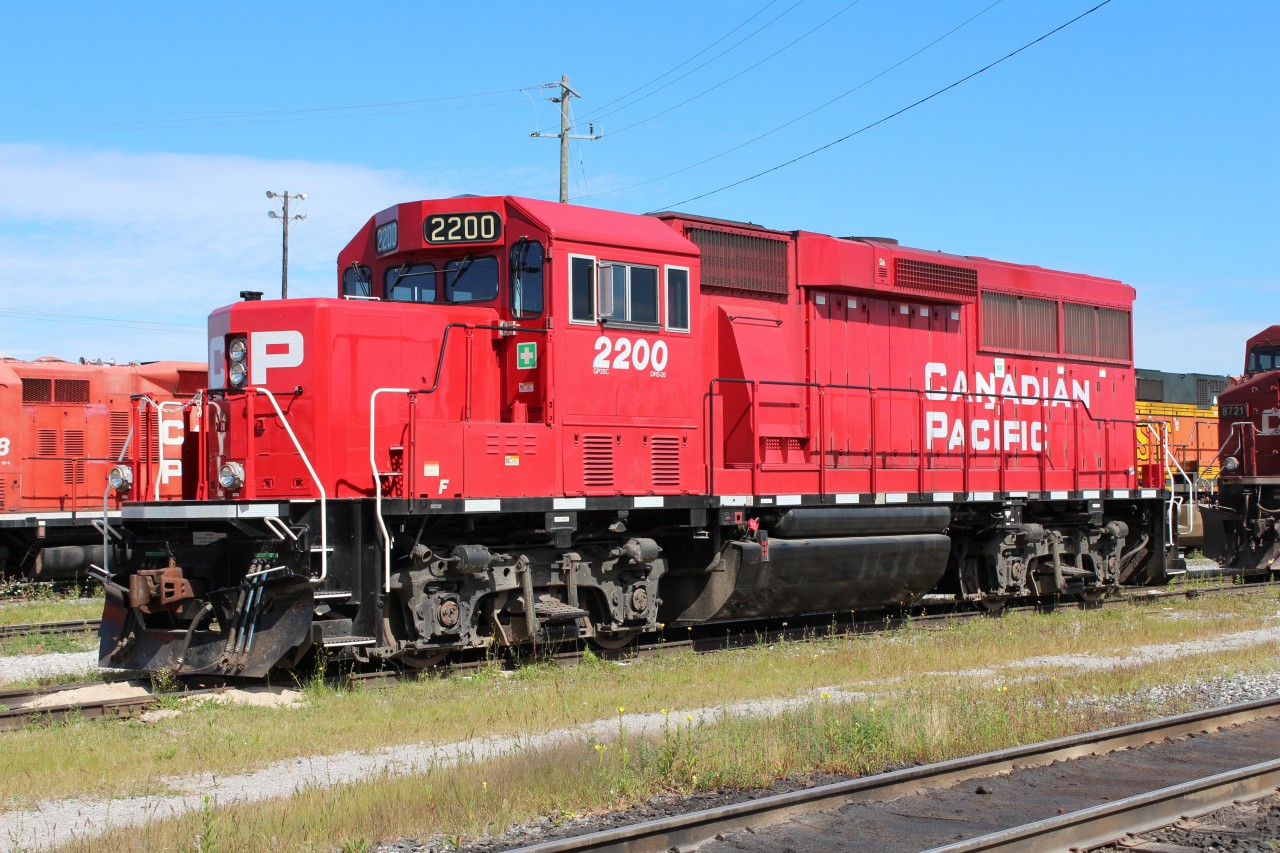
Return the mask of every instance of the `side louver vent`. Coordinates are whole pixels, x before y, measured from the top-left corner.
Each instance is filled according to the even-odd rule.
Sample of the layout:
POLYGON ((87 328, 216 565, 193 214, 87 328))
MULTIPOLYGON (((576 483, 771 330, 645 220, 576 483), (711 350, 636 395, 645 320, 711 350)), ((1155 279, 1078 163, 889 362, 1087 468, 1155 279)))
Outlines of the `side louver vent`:
POLYGON ((58 456, 58 434, 56 430, 48 429, 39 429, 37 432, 37 456, 58 456))
POLYGON ((583 435, 583 471, 584 485, 588 487, 611 487, 614 483, 614 437, 610 435, 583 435))
POLYGON ((651 467, 652 485, 656 487, 674 487, 680 484, 680 475, 679 439, 671 436, 654 436, 651 440, 651 467))
POLYGON ((129 435, 131 416, 129 412, 117 412, 109 412, 109 457, 113 462, 119 459, 124 450, 129 435))

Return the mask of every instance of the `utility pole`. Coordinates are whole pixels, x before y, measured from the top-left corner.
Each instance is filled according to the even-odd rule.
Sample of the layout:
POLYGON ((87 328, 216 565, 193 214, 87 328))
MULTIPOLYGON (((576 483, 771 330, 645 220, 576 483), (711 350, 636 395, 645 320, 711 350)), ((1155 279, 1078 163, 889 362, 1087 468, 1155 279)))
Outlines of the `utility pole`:
POLYGON ((602 136, 594 134, 593 125, 588 135, 570 135, 569 114, 569 98, 582 96, 569 86, 567 75, 563 75, 558 83, 542 84, 542 88, 560 88, 560 96, 551 98, 552 103, 560 103, 561 113, 561 128, 559 134, 536 132, 531 133, 531 137, 546 138, 560 138, 560 187, 559 202, 568 203, 569 139, 598 140, 602 136))
POLYGON ((288 245, 289 224, 291 219, 297 221, 306 220, 306 213, 298 214, 291 217, 289 211, 289 203, 291 198, 297 201, 306 201, 306 193, 297 193, 292 195, 287 191, 280 193, 267 190, 266 195, 269 199, 282 198, 283 202, 283 215, 277 214, 275 210, 268 211, 268 218, 280 220, 283 226, 282 249, 282 299, 287 299, 288 245))

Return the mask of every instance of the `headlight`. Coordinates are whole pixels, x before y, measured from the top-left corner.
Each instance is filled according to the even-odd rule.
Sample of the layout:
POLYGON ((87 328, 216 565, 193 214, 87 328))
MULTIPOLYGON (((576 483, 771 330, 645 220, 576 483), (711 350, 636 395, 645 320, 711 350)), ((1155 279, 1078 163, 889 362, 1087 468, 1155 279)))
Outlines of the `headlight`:
POLYGON ((245 385, 247 378, 247 368, 244 362, 231 363, 228 373, 229 379, 232 386, 237 387, 241 387, 245 385))
POLYGON ((239 490, 244 484, 244 468, 239 462, 229 462, 220 467, 218 481, 221 487, 225 490, 232 491, 239 490))
POLYGON ((1233 472, 1239 468, 1239 461, 1234 457, 1229 456, 1224 459, 1221 466, 1221 472, 1226 473, 1233 472))
POLYGON ((126 493, 131 489, 133 482, 133 475, 131 469, 128 465, 121 464, 114 467, 108 473, 108 483, 111 489, 119 493, 126 493))
POLYGON ((228 358, 233 363, 239 363, 244 361, 247 355, 247 350, 246 343, 244 338, 236 338, 231 340, 228 346, 228 358))

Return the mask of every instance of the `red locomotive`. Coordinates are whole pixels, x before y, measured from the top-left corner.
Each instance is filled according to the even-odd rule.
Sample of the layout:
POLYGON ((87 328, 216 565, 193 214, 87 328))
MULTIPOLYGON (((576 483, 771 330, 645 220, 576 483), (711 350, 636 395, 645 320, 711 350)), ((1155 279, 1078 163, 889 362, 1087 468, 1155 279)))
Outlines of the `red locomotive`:
POLYGON ((1090 599, 1117 585, 1164 581, 1173 552, 1166 494, 1135 482, 1135 378, 1131 353, 1132 288, 1116 281, 901 247, 891 240, 840 238, 674 214, 639 216, 513 197, 468 197, 401 204, 373 216, 338 257, 339 298, 239 303, 214 311, 209 324, 211 390, 200 419, 199 454, 205 469, 187 503, 126 503, 121 534, 130 554, 109 576, 101 651, 105 666, 260 675, 321 648, 420 667, 455 651, 580 638, 613 647, 661 626, 879 608, 937 596, 994 607, 1015 596, 1064 595, 1090 599))
POLYGON ((1280 556, 1280 326, 1271 326, 1248 340, 1242 380, 1218 394, 1219 434, 1222 444, 1216 461, 1220 466, 1218 492, 1211 503, 1201 508, 1204 525, 1204 550, 1206 555, 1244 576, 1267 576, 1280 556))
POLYGON ((181 497, 186 422, 175 401, 196 394, 206 383, 206 367, 198 363, 166 362, 120 366, 98 363, 75 364, 48 357, 29 362, 0 358, 0 544, 0 575, 19 575, 38 580, 64 580, 77 577, 91 565, 103 563, 103 513, 118 519, 121 494, 105 494, 108 473, 120 460, 132 435, 146 463, 135 463, 137 491, 158 500, 181 497), (144 395, 150 401, 149 416, 134 424, 132 397, 144 395))

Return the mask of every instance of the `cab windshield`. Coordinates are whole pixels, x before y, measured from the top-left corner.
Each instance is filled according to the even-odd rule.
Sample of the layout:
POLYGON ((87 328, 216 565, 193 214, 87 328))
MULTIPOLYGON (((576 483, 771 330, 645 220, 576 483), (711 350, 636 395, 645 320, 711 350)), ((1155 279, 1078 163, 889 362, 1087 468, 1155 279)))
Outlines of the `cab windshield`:
POLYGON ((469 255, 439 263, 433 262, 407 262, 387 269, 384 274, 384 298, 390 301, 455 304, 492 301, 497 298, 499 287, 499 262, 494 256, 473 257, 469 255))
POLYGON ((1251 350, 1248 357, 1246 369, 1247 373, 1257 373, 1280 369, 1280 347, 1268 346, 1260 346, 1251 350))

